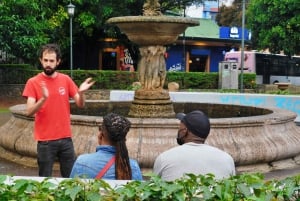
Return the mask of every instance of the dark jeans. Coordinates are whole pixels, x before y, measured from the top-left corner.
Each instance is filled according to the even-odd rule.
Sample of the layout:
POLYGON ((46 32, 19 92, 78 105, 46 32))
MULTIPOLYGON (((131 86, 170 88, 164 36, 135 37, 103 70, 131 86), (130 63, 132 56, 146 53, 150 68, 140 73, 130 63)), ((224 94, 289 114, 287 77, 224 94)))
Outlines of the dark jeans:
POLYGON ((61 176, 66 178, 70 175, 73 165, 75 161, 75 153, 72 139, 70 138, 66 138, 62 139, 49 141, 39 141, 37 145, 37 150, 38 156, 37 160, 39 168, 39 176, 46 177, 51 177, 52 173, 53 165, 57 158, 60 164, 60 170, 61 176))

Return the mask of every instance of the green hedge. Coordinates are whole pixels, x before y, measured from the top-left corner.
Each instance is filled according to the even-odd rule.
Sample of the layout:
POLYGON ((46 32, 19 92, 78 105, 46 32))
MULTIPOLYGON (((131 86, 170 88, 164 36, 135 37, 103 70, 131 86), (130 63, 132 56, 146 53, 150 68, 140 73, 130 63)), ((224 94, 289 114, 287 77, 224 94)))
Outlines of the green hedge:
POLYGON ((0 84, 22 84, 26 83, 27 79, 30 77, 31 77, 36 74, 37 71, 31 66, 26 64, 0 64, 0 84))
MULTIPOLYGON (((111 89, 132 90, 132 83, 138 81, 137 72, 119 71, 112 71, 90 70, 74 70, 72 74, 73 79, 78 86, 81 83, 88 77, 92 77, 96 82, 92 89, 111 89)), ((219 78, 218 73, 214 72, 210 73, 200 72, 167 72, 166 80, 164 88, 167 88, 168 82, 176 82, 180 85, 180 89, 218 89, 218 80, 219 78)), ((25 84, 28 79, 29 78, 40 72, 40 70, 36 70, 28 65, 0 65, 0 84, 25 84)), ((249 89, 253 89, 256 87, 255 80, 255 74, 244 74, 243 77, 244 88, 249 89)), ((61 70, 60 72, 70 75, 70 70, 61 70)))
POLYGON ((167 75, 166 79, 167 83, 170 82, 176 82, 179 84, 181 89, 217 89, 218 87, 218 73, 214 73, 196 72, 168 72, 167 75))
POLYGON ((47 178, 40 182, 32 180, 20 179, 12 181, 10 176, 0 175, 0 195, 1 201, 10 201, 14 200, 31 201, 97 201, 184 201, 289 201, 287 200, 296 201, 300 200, 300 175, 286 178, 282 180, 272 180, 266 181, 262 174, 258 173, 254 174, 242 174, 221 180, 216 180, 213 175, 197 175, 189 174, 184 178, 169 182, 164 181, 156 176, 151 176, 148 180, 142 181, 133 181, 115 188, 111 187, 105 180, 92 180, 66 179, 58 183, 53 183, 47 178), (9 179, 10 183, 6 183, 9 179))
POLYGON ((32 66, 28 64, 0 64, 0 69, 3 68, 9 68, 24 69, 30 70, 34 70, 36 69, 32 66))

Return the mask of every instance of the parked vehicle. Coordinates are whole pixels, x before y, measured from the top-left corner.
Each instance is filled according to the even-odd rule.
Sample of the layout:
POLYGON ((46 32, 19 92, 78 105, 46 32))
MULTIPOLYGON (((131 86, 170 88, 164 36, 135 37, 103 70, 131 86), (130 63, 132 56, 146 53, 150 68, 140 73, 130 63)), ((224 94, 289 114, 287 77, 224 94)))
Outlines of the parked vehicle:
MULTIPOLYGON (((286 55, 278 54, 271 54, 263 53, 252 51, 244 51, 244 62, 243 73, 256 73, 256 84, 266 84, 285 83, 289 83, 295 85, 300 85, 300 56, 294 56, 290 57, 286 55)), ((224 59, 226 61, 232 61, 238 63, 238 68, 241 72, 241 54, 240 50, 235 52, 226 52, 224 59)))

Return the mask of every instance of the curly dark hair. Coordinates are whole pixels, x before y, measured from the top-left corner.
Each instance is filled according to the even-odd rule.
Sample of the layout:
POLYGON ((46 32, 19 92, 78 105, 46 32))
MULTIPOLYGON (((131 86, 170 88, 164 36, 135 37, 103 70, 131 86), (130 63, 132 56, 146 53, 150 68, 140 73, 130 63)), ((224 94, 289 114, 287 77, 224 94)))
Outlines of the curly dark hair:
POLYGON ((47 51, 49 52, 53 52, 56 53, 56 59, 59 60, 61 59, 61 52, 60 48, 58 44, 45 44, 47 45, 43 45, 39 51, 39 57, 41 58, 43 57, 43 53, 47 51))
POLYGON ((108 132, 108 136, 110 139, 114 144, 116 148, 116 154, 115 171, 116 179, 121 180, 131 180, 132 178, 132 171, 130 165, 128 151, 126 144, 126 136, 129 131, 131 126, 131 122, 126 118, 117 114, 113 113, 110 113, 103 117, 103 125, 107 131, 108 132))

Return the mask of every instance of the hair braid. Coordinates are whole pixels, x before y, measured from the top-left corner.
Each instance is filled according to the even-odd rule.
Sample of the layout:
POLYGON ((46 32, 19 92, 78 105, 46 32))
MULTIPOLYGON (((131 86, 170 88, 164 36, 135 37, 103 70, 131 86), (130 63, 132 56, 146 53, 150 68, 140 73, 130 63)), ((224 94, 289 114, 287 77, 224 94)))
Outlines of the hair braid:
POLYGON ((106 115, 103 119, 104 126, 106 127, 110 140, 115 144, 116 150, 116 154, 115 171, 116 179, 125 180, 131 180, 132 176, 132 174, 129 159, 128 150, 126 144, 126 136, 130 128, 131 124, 131 122, 126 118, 114 113, 109 113, 111 114, 106 115))
POLYGON ((116 166, 117 168, 115 169, 116 179, 125 180, 131 180, 132 178, 132 174, 129 160, 128 151, 126 146, 125 141, 119 141, 118 143, 117 141, 116 152, 116 166))

